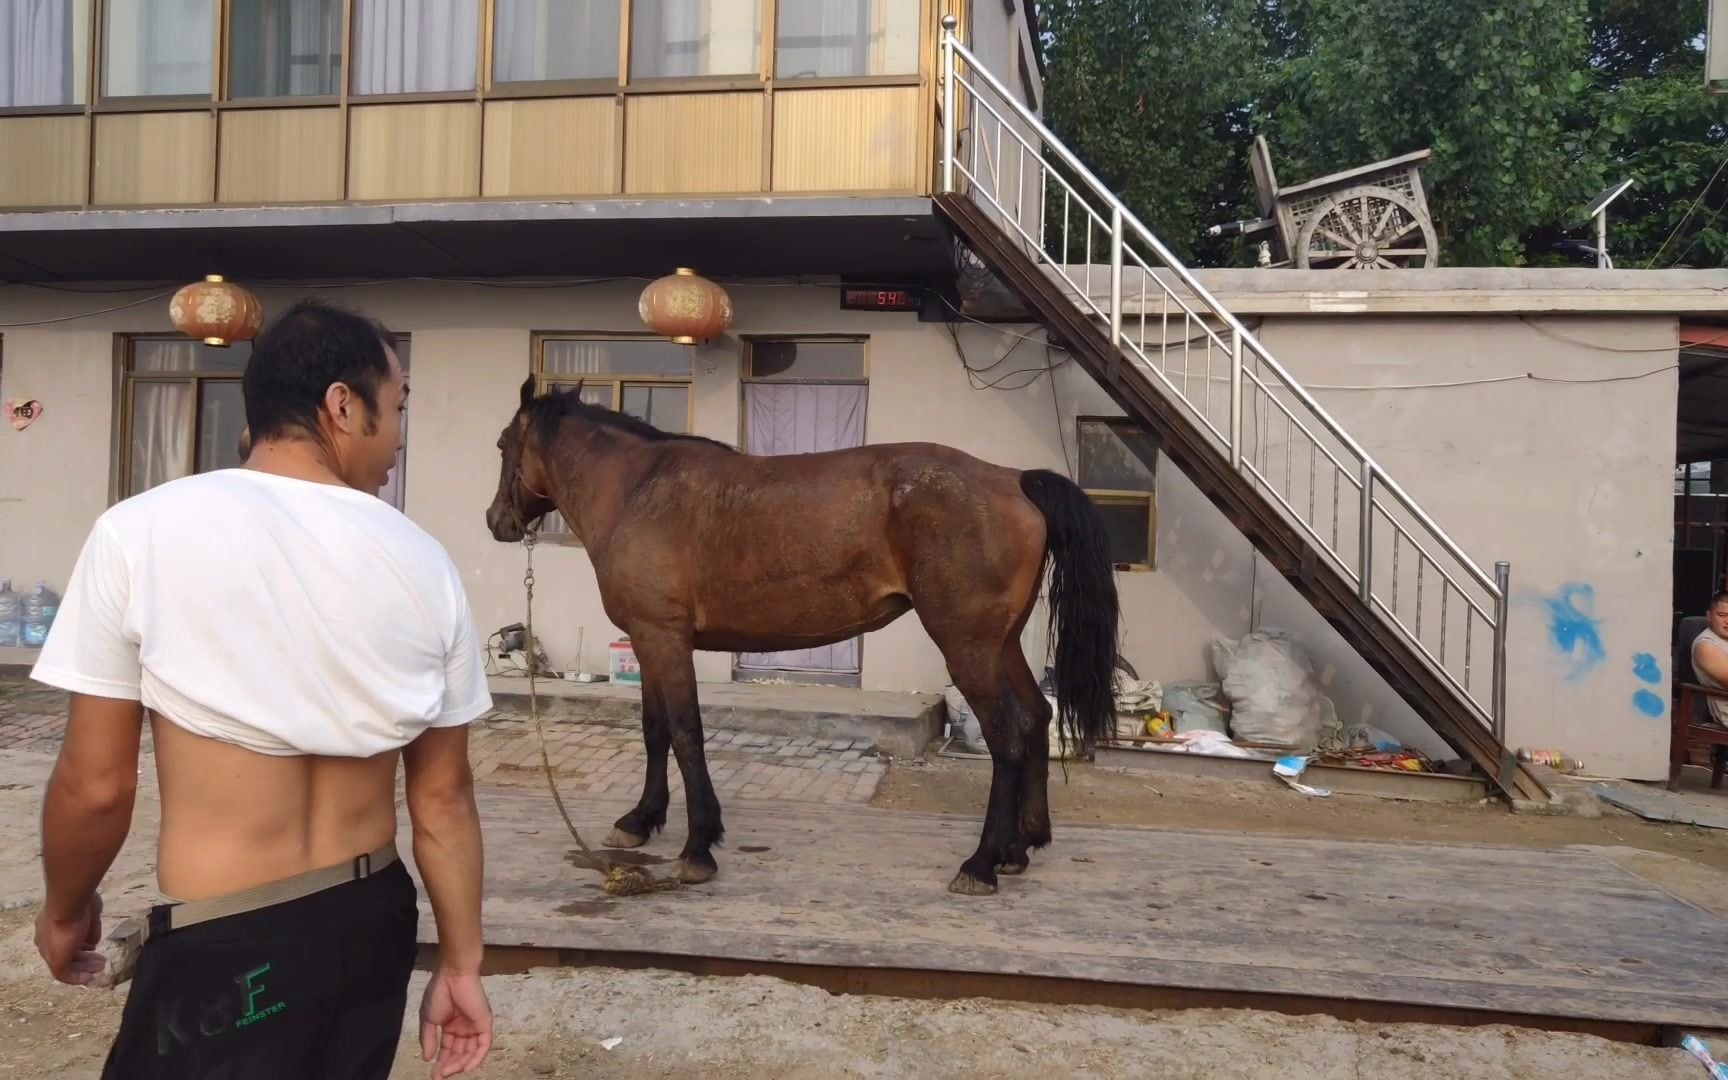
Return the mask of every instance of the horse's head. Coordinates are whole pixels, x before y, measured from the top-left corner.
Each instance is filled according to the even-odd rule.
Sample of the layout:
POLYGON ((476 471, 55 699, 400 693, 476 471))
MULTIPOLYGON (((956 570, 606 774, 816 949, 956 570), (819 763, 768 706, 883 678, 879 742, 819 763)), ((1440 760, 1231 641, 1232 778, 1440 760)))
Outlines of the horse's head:
POLYGON ((544 448, 534 422, 535 399, 535 378, 531 376, 523 383, 518 411, 503 430, 497 444, 502 458, 499 485, 487 514, 487 523, 495 539, 502 542, 517 542, 524 538, 530 523, 557 509, 547 494, 550 485, 545 464, 544 448))

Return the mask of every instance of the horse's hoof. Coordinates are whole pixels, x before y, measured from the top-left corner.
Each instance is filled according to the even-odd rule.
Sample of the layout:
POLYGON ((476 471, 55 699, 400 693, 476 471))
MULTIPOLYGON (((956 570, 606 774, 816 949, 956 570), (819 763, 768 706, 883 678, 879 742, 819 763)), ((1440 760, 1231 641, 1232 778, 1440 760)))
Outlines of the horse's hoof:
POLYGON ((712 856, 699 858, 683 857, 678 860, 676 866, 676 878, 685 885, 700 885, 712 880, 717 874, 718 868, 712 856))
POLYGON ((1019 860, 1002 863, 996 868, 999 874, 1010 876, 1017 876, 1025 874, 1029 867, 1029 860, 1024 857, 1019 860))
POLYGON ((633 834, 615 826, 604 840, 603 845, 609 848, 630 849, 638 848, 647 843, 647 837, 633 834))
POLYGON ((965 871, 960 871, 948 886, 948 891, 959 895, 974 896, 988 896, 997 894, 997 885, 993 882, 981 881, 965 871))

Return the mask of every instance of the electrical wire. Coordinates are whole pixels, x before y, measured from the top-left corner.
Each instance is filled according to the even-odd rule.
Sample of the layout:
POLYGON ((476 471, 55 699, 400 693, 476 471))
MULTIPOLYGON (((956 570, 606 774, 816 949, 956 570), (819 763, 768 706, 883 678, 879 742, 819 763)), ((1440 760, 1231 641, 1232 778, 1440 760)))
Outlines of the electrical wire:
MULTIPOLYGON (((1065 423, 1061 411, 1059 396, 1056 387, 1056 381, 1053 376, 1048 382, 1056 421, 1055 425, 1063 456, 1064 465, 1067 476, 1071 479, 1075 479, 1076 469, 1068 448, 1065 432, 1065 423)), ((1046 341, 1046 364, 1052 371, 1050 345, 1046 341)))
POLYGON ((1646 270, 1654 266, 1668 246, 1675 238, 1707 195, 1713 185, 1728 166, 1728 152, 1726 152, 1706 184, 1652 258, 1645 265, 1646 270))
POLYGON ((163 292, 126 303, 98 310, 42 319, 4 323, 0 323, 0 329, 6 329, 64 323, 125 310, 164 299, 173 294, 169 292, 163 292))
MULTIPOLYGON (((1624 354, 1649 354, 1673 352, 1677 346, 1635 347, 1620 347, 1603 345, 1570 337, 1556 332, 1545 327, 1528 316, 1519 316, 1520 320, 1532 329, 1546 337, 1577 347, 1604 352, 1624 354)), ((1705 346, 1728 343, 1728 329, 1721 334, 1705 341, 1691 343, 1686 347, 1705 346)))
POLYGON ((1678 267, 1707 231, 1713 226, 1723 210, 1724 206, 1718 206, 1693 235, 1687 246, 1668 268, 1673 269, 1678 267))

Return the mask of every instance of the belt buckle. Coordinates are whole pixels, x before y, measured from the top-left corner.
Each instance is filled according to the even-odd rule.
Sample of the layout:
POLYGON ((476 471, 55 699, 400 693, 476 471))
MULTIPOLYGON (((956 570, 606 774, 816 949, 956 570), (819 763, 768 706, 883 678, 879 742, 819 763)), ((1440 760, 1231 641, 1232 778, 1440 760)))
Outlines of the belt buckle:
POLYGON ((369 853, 356 856, 353 862, 353 874, 355 881, 366 878, 372 875, 372 858, 369 853))

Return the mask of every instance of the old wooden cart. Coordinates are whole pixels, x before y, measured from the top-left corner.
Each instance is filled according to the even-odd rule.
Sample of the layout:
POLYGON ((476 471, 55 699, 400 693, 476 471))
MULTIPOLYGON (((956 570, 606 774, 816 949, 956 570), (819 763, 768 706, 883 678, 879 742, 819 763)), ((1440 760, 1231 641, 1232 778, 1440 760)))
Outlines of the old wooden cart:
POLYGON ((1211 228, 1212 235, 1270 235, 1260 266, 1308 268, 1418 268, 1438 265, 1439 247, 1420 178, 1420 169, 1431 153, 1425 149, 1280 189, 1266 139, 1256 135, 1250 157, 1261 217, 1211 228))

